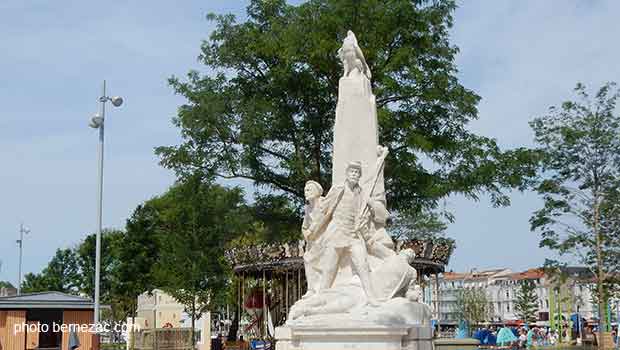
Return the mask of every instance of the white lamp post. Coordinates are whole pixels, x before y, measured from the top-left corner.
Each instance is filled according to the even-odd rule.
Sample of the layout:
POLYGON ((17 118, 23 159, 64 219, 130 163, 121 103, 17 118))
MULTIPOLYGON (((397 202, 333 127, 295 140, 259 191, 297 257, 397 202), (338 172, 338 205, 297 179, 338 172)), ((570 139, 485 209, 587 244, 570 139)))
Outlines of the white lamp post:
POLYGON ((23 248, 24 233, 25 234, 31 233, 30 232, 30 230, 26 229, 21 223, 20 228, 20 239, 16 241, 19 247, 19 257, 18 272, 18 276, 17 295, 21 295, 22 273, 23 248))
POLYGON ((104 134, 105 112, 105 105, 109 100, 113 106, 118 107, 123 103, 122 97, 111 97, 106 96, 106 83, 104 79, 103 83, 102 94, 99 99, 100 105, 100 113, 96 114, 91 120, 89 124, 91 128, 99 129, 99 147, 98 188, 97 217, 96 248, 95 273, 95 296, 94 325, 99 326, 100 310, 100 276, 101 254, 102 213, 103 191, 103 174, 104 152, 104 134))

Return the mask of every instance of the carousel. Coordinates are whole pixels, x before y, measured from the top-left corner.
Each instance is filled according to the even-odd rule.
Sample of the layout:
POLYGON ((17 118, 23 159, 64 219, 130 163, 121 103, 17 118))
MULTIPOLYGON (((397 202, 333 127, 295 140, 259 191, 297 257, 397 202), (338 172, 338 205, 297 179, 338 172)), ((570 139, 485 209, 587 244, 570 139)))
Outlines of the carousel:
MULTIPOLYGON (((284 243, 257 244, 229 249, 226 258, 233 268, 236 282, 236 289, 239 335, 243 335, 245 339, 258 339, 269 340, 273 338, 275 328, 285 323, 290 307, 306 293, 306 283, 303 258, 304 250, 304 241, 284 243)), ((426 240, 413 239, 398 241, 396 245, 398 251, 409 248, 417 254, 411 266, 418 271, 418 282, 423 291, 423 301, 433 308, 434 317, 439 327, 439 275, 444 272, 455 246, 454 241, 445 237, 426 240)))

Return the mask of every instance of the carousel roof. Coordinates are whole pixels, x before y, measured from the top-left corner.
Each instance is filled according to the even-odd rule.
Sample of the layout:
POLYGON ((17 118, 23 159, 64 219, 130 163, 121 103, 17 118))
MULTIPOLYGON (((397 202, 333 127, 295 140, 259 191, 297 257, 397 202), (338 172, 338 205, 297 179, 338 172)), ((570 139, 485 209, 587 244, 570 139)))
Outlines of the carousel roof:
MULTIPOLYGON (((234 266, 233 270, 235 274, 261 277, 265 274, 270 276, 274 273, 282 273, 303 270, 304 266, 303 259, 303 242, 289 242, 282 244, 275 243, 251 246, 244 249, 230 249, 227 253, 227 259, 234 266)), ((417 270, 419 274, 427 276, 444 272, 454 247, 453 243, 447 242, 438 242, 417 240, 398 241, 399 250, 410 248, 415 251, 416 257, 411 265, 417 270)))
POLYGON ((263 272, 270 274, 273 273, 284 273, 288 271, 296 271, 304 268, 303 258, 299 257, 289 257, 274 261, 264 261, 238 265, 234 266, 233 270, 235 274, 252 275, 258 277, 262 276, 263 272))

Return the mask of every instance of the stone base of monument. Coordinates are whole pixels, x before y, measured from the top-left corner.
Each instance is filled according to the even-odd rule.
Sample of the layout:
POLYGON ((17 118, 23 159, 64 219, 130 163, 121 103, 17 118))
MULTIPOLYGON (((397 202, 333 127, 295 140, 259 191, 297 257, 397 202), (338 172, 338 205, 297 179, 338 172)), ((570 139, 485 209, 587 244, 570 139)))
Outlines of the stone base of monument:
POLYGON ((344 327, 340 328, 311 326, 288 326, 276 327, 276 350, 334 350, 353 349, 376 350, 434 350, 431 327, 427 325, 417 326, 374 326, 344 327))

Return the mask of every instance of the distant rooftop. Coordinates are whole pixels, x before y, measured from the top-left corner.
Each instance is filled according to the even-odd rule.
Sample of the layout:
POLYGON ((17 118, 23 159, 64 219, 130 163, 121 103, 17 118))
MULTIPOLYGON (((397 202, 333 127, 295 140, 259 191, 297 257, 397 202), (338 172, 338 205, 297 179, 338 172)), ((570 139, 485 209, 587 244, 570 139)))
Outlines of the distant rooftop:
POLYGON ((10 296, 0 297, 0 309, 93 309, 94 305, 91 299, 53 291, 51 292, 32 293, 10 296))
POLYGON ((444 280, 458 280, 479 281, 494 277, 498 277, 508 275, 512 273, 510 269, 500 268, 502 269, 477 270, 473 270, 469 272, 460 273, 456 272, 447 272, 443 274, 444 280))
POLYGON ((544 275, 544 270, 541 268, 536 268, 532 269, 529 269, 525 271, 512 274, 510 277, 511 280, 521 281, 524 280, 533 280, 542 278, 545 274, 544 275))
MULTIPOLYGON (((516 281, 539 279, 545 277, 545 272, 543 268, 534 268, 519 272, 513 272, 509 269, 505 268, 498 268, 500 269, 477 270, 473 270, 469 272, 447 272, 443 274, 443 279, 447 281, 456 281, 460 280, 475 281, 485 280, 490 278, 499 279, 506 279, 516 281)), ((563 267, 559 270, 564 274, 571 278, 579 280, 590 280, 594 277, 592 273, 588 268, 582 267, 563 267)))

